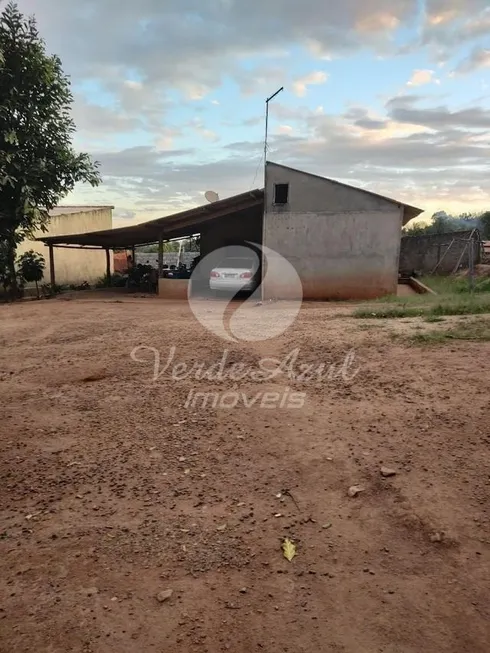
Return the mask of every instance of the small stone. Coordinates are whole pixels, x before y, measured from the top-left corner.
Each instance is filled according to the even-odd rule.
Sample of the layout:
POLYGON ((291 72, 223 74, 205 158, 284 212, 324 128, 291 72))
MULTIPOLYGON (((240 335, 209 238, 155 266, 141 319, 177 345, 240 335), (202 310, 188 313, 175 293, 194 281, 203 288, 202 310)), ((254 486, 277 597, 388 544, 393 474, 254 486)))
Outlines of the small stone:
POLYGON ((397 471, 391 468, 383 466, 380 471, 381 475, 386 478, 391 477, 397 475, 397 471))
POLYGON ((156 597, 157 599, 160 603, 164 603, 165 602, 171 598, 173 594, 173 590, 172 589, 168 589, 158 593, 156 597))
POLYGON ((217 527, 217 530, 221 532, 225 531, 227 527, 227 525, 225 524, 222 525, 217 527))
POLYGON ((365 491, 365 487, 358 485, 354 485, 356 486, 351 486, 348 490, 348 496, 352 498, 356 497, 359 494, 365 491))
POLYGON ((245 587, 243 587, 239 590, 241 594, 246 594, 247 592, 247 588, 245 587))
POLYGON ((443 536, 441 533, 437 532, 430 536, 430 541, 433 543, 438 543, 442 542, 443 538, 443 536))

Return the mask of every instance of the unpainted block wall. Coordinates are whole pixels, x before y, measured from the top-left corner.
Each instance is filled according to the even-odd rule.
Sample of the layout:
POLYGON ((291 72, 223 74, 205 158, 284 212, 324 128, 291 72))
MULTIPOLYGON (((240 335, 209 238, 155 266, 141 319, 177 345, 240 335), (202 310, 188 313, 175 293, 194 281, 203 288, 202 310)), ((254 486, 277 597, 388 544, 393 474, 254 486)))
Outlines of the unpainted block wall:
MULTIPOLYGON (((398 266, 403 207, 393 202, 304 173, 268 163, 267 180, 267 209, 264 231, 264 245, 289 261, 295 268, 302 280, 304 299, 341 299, 372 298, 397 292, 398 266), (274 184, 289 183, 289 203, 283 207, 274 205, 274 184)), ((279 276, 267 275, 264 284, 264 298, 286 298, 288 290, 279 276)))
MULTIPOLYGON (((430 275, 439 261, 440 263, 437 269, 437 274, 451 274, 461 259, 461 268, 469 268, 469 249, 467 243, 472 231, 463 231, 452 233, 402 237, 399 268, 402 274, 412 274, 414 271, 430 275)), ((480 263, 481 255, 479 242, 475 242, 473 248, 475 264, 480 263)), ((475 241, 479 241, 480 235, 476 231, 474 235, 475 241)))
MULTIPOLYGON (((85 281, 92 284, 106 273, 106 256, 104 251, 58 248, 54 248, 55 274, 57 284, 79 284, 85 281)), ((105 207, 98 209, 73 213, 56 215, 50 218, 47 232, 36 232, 33 237, 41 237, 45 235, 54 236, 89 232, 112 228, 112 208, 105 207)), ((31 249, 42 254, 47 262, 43 282, 49 282, 49 248, 42 243, 32 240, 24 240, 17 249, 18 256, 31 249)))

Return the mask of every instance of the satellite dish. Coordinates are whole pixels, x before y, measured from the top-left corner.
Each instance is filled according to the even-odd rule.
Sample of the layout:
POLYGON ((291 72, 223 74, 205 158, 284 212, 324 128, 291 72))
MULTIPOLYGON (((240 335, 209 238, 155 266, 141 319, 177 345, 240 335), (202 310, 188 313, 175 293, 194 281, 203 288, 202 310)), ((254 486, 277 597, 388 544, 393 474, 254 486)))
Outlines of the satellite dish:
POLYGON ((212 191, 206 191, 205 193, 205 197, 207 201, 211 203, 215 202, 219 200, 219 196, 216 192, 212 191))

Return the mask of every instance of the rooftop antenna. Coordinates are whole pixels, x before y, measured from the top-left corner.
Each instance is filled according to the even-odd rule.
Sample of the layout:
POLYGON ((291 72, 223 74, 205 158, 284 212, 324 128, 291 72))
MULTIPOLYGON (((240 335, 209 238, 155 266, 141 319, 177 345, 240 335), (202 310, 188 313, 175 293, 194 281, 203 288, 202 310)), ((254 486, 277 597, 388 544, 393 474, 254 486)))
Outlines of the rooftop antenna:
POLYGON ((214 191, 210 190, 205 192, 205 197, 208 202, 211 203, 215 202, 219 200, 219 195, 214 191))
POLYGON ((280 93, 285 89, 282 87, 272 95, 266 99, 265 125, 265 130, 264 153, 264 185, 265 183, 265 172, 267 164, 267 156, 268 134, 269 108, 269 102, 273 99, 280 93))
MULTIPOLYGON (((264 240, 265 221, 267 210, 267 160, 268 138, 269 105, 270 101, 272 100, 284 90, 284 86, 276 91, 276 92, 266 99, 265 116, 265 128, 264 151, 264 186, 263 217, 263 232, 262 236, 264 240)), ((265 268, 265 255, 263 249, 262 251, 261 262, 263 271, 265 268)), ((264 299, 264 285, 262 282, 260 285, 262 302, 264 299)), ((262 271, 262 279, 264 273, 262 271)))

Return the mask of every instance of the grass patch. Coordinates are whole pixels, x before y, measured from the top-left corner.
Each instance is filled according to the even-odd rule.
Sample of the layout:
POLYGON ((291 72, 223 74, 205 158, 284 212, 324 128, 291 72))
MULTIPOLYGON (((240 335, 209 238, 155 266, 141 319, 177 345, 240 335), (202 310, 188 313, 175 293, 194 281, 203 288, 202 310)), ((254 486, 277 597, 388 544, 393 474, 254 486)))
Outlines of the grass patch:
POLYGON ((414 297, 418 302, 407 302, 405 297, 403 303, 396 305, 384 305, 374 304, 357 309, 353 314, 356 319, 397 319, 401 318, 455 316, 460 315, 476 315, 490 313, 490 293, 474 296, 455 295, 441 296, 426 295, 414 297))
POLYGON ((358 326, 360 330, 370 330, 375 329, 384 328, 384 325, 380 324, 362 324, 358 326))
POLYGON ((424 309, 404 306, 399 307, 377 308, 359 309, 354 312, 354 317, 361 319, 380 319, 401 318, 422 316, 424 313, 424 309))
POLYGON ((465 295, 478 294, 490 292, 490 277, 485 277, 475 278, 474 283, 473 290, 471 290, 468 277, 440 276, 434 276, 430 277, 423 277, 420 281, 440 295, 454 294, 465 295))
POLYGON ((449 301, 433 306, 428 314, 436 316, 451 315, 469 315, 482 314, 490 312, 490 296, 485 298, 485 301, 481 301, 473 298, 465 298, 458 301, 449 301))
POLYGON ((483 342, 490 341, 490 323, 487 319, 480 321, 458 325, 448 330, 440 330, 416 334, 407 339, 414 344, 426 345, 441 344, 450 341, 468 341, 483 342))
POLYGON ((445 320, 445 318, 439 316, 433 315, 429 315, 424 318, 424 320, 425 322, 430 323, 437 323, 444 322, 445 320))

